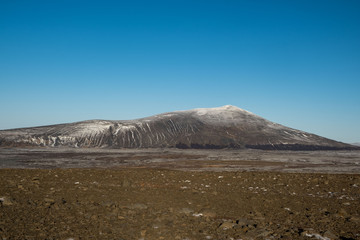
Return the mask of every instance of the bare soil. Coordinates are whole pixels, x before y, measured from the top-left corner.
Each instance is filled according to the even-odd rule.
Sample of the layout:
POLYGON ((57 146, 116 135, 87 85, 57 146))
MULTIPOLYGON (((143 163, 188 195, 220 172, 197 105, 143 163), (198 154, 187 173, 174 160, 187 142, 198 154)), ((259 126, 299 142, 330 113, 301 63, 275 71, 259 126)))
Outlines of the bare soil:
MULTIPOLYGON (((286 165, 292 163, 280 161, 287 154, 278 153, 278 158, 274 158, 273 153, 258 152, 259 158, 255 164, 248 158, 230 159, 219 153, 207 155, 203 152, 192 152, 189 158, 183 156, 184 152, 166 152, 170 161, 162 161, 162 154, 152 152, 157 157, 146 163, 148 158, 141 158, 139 164, 118 165, 114 166, 109 163, 102 168, 92 166, 73 168, 64 168, 63 162, 58 162, 63 168, 56 168, 56 164, 42 166, 43 169, 29 169, 27 163, 22 166, 18 164, 16 168, 0 168, 0 239, 150 239, 309 239, 360 239, 360 173, 330 173, 326 165, 323 173, 314 173, 311 169, 306 172, 288 172, 286 165), (271 167, 282 168, 286 171, 274 171, 271 167), (174 164, 175 160, 182 162, 178 167, 174 164), (240 167, 232 168, 233 164, 240 167)), ((91 159, 102 158, 102 161, 111 161, 115 155, 120 156, 119 152, 107 154, 110 159, 104 159, 104 153, 91 152, 81 155, 78 151, 75 155, 59 153, 58 158, 67 159, 72 167, 71 159, 91 159)), ((56 158, 54 152, 45 157, 43 150, 34 154, 27 154, 28 150, 23 152, 24 156, 16 155, 18 163, 33 159, 32 163, 56 158)), ((133 163, 139 156, 147 156, 145 152, 139 152, 136 156, 126 152, 132 157, 121 159, 133 163)), ((14 152, 3 151, 0 160, 7 156, 9 160, 15 158, 14 152)), ((328 159, 332 159, 331 154, 323 153, 328 159)), ((307 165, 322 164, 306 161, 307 165)), ((357 164, 348 164, 350 170, 357 164)), ((356 158, 349 153, 355 163, 356 158)))

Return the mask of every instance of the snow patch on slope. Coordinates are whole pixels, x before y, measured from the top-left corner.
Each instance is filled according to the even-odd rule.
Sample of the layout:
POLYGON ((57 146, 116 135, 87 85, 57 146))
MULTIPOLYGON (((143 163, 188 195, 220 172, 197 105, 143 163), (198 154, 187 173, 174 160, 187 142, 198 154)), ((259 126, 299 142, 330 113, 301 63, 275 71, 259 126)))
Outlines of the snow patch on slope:
POLYGON ((99 120, 95 120, 93 121, 88 121, 82 122, 77 124, 74 132, 69 135, 74 136, 93 135, 101 133, 109 129, 110 126, 113 125, 111 122, 99 120))
POLYGON ((200 108, 188 111, 188 112, 192 113, 198 118, 203 121, 209 122, 210 123, 225 124, 240 123, 246 121, 250 119, 261 119, 261 118, 254 114, 250 112, 234 106, 229 105, 225 105, 225 106, 214 108, 200 108))
MULTIPOLYGON (((120 132, 124 133, 128 131, 136 130, 136 127, 133 125, 124 125, 120 124, 117 128, 114 134, 116 135, 120 134, 118 133, 120 132)), ((138 124, 137 122, 136 124, 138 124)))
POLYGON ((189 110, 194 112, 200 116, 207 115, 213 115, 220 116, 224 118, 232 118, 233 116, 233 114, 243 113, 247 114, 254 115, 254 114, 248 111, 242 109, 235 106, 229 105, 225 105, 225 106, 214 108, 200 108, 192 110, 189 110))

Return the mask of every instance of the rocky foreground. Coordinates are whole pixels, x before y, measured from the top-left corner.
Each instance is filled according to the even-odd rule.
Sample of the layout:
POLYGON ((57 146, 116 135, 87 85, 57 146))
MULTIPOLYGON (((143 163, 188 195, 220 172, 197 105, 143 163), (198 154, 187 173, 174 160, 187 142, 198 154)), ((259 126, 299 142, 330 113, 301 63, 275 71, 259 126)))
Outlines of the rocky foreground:
POLYGON ((274 172, 202 172, 131 168, 116 169, 0 169, 0 239, 7 239, 360 239, 360 174, 353 174, 278 173, 274 172))

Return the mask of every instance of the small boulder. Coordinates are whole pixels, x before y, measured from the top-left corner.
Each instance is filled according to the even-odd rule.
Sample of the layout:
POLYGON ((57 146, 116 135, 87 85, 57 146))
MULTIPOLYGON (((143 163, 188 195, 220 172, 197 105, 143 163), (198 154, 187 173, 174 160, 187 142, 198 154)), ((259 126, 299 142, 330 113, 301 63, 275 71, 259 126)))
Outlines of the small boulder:
POLYGON ((231 222, 226 222, 222 223, 219 227, 224 230, 230 229, 234 227, 234 224, 231 222))
POLYGON ((3 206, 10 206, 14 204, 12 200, 8 197, 3 196, 5 197, 0 197, 0 204, 3 206))

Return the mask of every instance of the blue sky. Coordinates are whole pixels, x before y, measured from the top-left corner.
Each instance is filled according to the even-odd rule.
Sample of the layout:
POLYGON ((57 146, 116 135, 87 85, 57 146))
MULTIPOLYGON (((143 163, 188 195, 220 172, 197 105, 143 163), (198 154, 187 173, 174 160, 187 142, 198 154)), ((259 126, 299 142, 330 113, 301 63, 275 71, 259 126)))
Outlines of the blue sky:
POLYGON ((90 1, 33 1, 1 0, 0 5, 0 129, 34 126, 92 119, 105 119, 118 120, 138 118, 164 112, 204 107, 214 107, 230 104, 246 109, 270 120, 292 127, 344 142, 360 142, 360 1, 343 0, 255 1, 185 1, 90 1))

